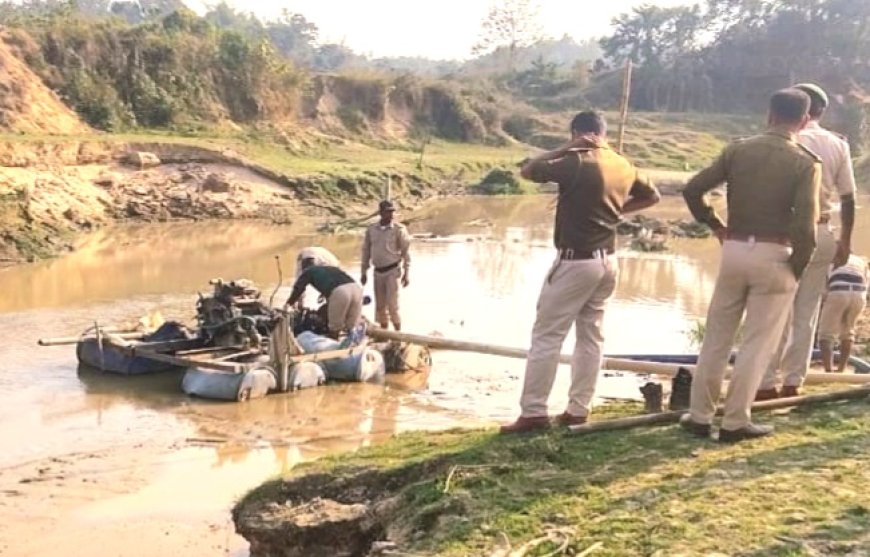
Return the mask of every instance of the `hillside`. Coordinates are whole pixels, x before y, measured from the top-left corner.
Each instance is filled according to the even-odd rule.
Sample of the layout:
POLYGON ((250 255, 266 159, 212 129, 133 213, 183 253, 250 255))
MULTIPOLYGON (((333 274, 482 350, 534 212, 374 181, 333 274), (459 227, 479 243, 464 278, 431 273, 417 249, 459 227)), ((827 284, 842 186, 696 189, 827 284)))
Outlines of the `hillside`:
MULTIPOLYGON (((498 92, 452 81, 373 73, 350 75, 315 74, 294 65, 267 43, 259 42, 237 32, 216 27, 188 10, 177 11, 157 21, 134 25, 115 19, 90 20, 77 15, 32 20, 3 34, 14 39, 16 48, 0 52, 3 65, 16 68, 9 81, 31 84, 51 98, 43 82, 60 95, 82 120, 96 129, 115 132, 147 128, 158 128, 189 134, 236 132, 253 127, 260 135, 271 133, 305 143, 318 133, 362 141, 394 144, 429 137, 455 141, 501 145, 510 141, 502 130, 502 117, 514 109, 514 102, 498 92), (33 71, 24 77, 23 58, 33 71)), ((57 121, 40 127, 35 119, 29 128, 0 121, 0 129, 49 133, 78 133, 85 129, 64 124, 73 114, 57 109, 57 121)), ((27 121, 26 106, 12 105, 7 112, 20 114, 15 120, 27 121)), ((31 110, 50 113, 41 97, 31 110)))
POLYGON ((49 89, 42 81, 28 66, 22 58, 19 48, 21 41, 31 40, 25 35, 0 31, 0 130, 23 133, 77 134, 89 132, 88 126, 82 123, 77 114, 62 102, 55 92, 49 89))

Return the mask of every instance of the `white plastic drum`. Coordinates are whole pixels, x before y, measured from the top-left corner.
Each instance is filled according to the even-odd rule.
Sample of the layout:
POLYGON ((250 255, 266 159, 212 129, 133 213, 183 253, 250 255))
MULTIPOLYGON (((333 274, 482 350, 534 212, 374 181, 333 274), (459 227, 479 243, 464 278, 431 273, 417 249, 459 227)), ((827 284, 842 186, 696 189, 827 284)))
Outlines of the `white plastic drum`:
POLYGON ((378 351, 368 347, 360 357, 360 361, 358 365, 357 381, 374 383, 383 382, 385 374, 385 364, 382 354, 378 351))

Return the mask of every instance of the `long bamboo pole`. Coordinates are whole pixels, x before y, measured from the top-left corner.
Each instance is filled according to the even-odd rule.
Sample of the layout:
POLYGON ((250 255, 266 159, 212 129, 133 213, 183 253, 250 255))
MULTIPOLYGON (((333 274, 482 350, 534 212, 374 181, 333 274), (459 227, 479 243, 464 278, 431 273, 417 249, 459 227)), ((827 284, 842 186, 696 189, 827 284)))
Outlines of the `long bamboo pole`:
MULTIPOLYGON (((612 431, 629 429, 637 427, 670 424, 678 422, 684 411, 671 411, 667 412, 598 421, 570 427, 569 429, 572 434, 581 435, 605 431, 612 431)), ((808 395, 778 399, 753 403, 752 411, 770 411, 784 408, 805 406, 814 404, 850 400, 859 400, 870 396, 870 384, 858 387, 827 393, 808 395)), ((716 413, 721 414, 723 409, 721 406, 716 413)))
MULTIPOLYGON (((78 336, 72 336, 70 337, 57 337, 43 338, 38 340, 38 344, 41 346, 50 346, 71 345, 76 344, 80 341, 89 338, 96 338, 93 336, 86 337, 78 336)), ((143 332, 114 332, 115 336, 127 340, 137 340, 142 338, 147 334, 143 332)), ((112 333, 113 331, 107 328, 102 328, 102 333, 112 333)))
MULTIPOLYGON (((375 327, 370 327, 367 332, 372 338, 380 340, 390 340, 424 345, 434 349, 438 349, 479 353, 521 359, 526 359, 529 354, 527 350, 480 343, 390 331, 375 327)), ((604 369, 644 374, 651 374, 669 377, 675 376, 681 367, 694 373, 695 366, 614 358, 604 358, 602 365, 604 369)), ((850 374, 808 373, 806 379, 806 383, 833 383, 862 385, 870 383, 870 374, 850 374)), ((559 363, 570 364, 571 355, 560 355, 559 363)))

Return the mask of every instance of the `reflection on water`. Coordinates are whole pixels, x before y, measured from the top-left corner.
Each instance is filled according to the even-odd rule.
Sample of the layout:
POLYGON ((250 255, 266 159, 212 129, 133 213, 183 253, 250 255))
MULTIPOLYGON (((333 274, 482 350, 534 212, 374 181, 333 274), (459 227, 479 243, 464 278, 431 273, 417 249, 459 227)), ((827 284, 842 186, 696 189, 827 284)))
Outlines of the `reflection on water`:
MULTIPOLYGON (((90 378, 84 373, 74 382, 73 348, 36 349, 33 342, 41 336, 74 334, 98 320, 102 323, 126 322, 158 308, 165 317, 192 318, 194 292, 206 289, 209 278, 253 278, 268 296, 276 281, 274 254, 283 255, 286 275, 291 275, 296 249, 316 243, 335 251, 348 270, 357 275, 359 235, 298 237, 292 228, 252 222, 210 222, 121 227, 104 230, 86 239, 77 252, 56 260, 0 271, 0 289, 17 294, 1 298, 0 335, 16 339, 7 349, 0 373, 0 384, 8 389, 25 389, 43 397, 48 383, 100 414, 102 406, 120 400, 152 410, 166 411, 198 424, 222 420, 258 423, 253 415, 223 416, 228 412, 250 412, 259 407, 288 418, 301 415, 332 416, 322 422, 336 424, 341 403, 312 412, 289 408, 317 395, 303 394, 292 404, 287 397, 271 398, 259 405, 204 406, 177 394, 177 379, 154 378, 156 389, 126 378, 90 378)), ((527 346, 540 285, 552 261, 552 197, 527 197, 518 199, 465 199, 435 204, 414 217, 412 233, 437 237, 418 240, 413 247, 412 286, 402 293, 406 330, 519 347, 527 346)), ((628 252, 620 255, 620 286, 605 323, 606 351, 614 353, 688 350, 686 331, 690 322, 704 314, 714 281, 717 251, 713 241, 675 243, 677 254, 642 257, 628 252)), ((514 412, 522 362, 463 354, 437 353, 431 391, 422 398, 428 403, 463 411, 468 418, 497 419, 514 412), (468 393, 484 392, 485 401, 469 404, 468 393)), ((360 405, 348 404, 348 412, 360 416, 367 411, 360 405)), ((402 403, 420 402, 421 397, 405 396, 402 403)), ((66 405, 71 413, 85 410, 81 405, 66 405)), ((342 400, 348 396, 330 391, 329 398, 342 400)), ((673 203, 662 211, 674 211, 673 203)), ((570 336, 565 349, 572 350, 570 336)))
MULTIPOLYGON (((360 235, 299 237, 293 228, 250 222, 210 222, 116 227, 85 238, 77 251, 56 260, 0 270, 0 338, 7 339, 0 362, 0 385, 7 394, 0 412, 5 434, 0 439, 0 469, 36 459, 90 451, 141 451, 141 447, 160 448, 153 463, 129 462, 130 470, 152 470, 139 490, 94 504, 77 515, 92 521, 127 514, 211 512, 220 516, 235 497, 272 474, 287 471, 301 461, 378 442, 399 431, 491 423, 515 416, 524 362, 481 355, 436 352, 429 390, 418 393, 371 385, 332 386, 238 404, 194 400, 181 394, 179 374, 129 378, 77 371, 73 347, 36 348, 40 336, 71 335, 94 323, 125 323, 158 308, 165 317, 187 319, 193 316, 195 291, 206 291, 208 279, 248 277, 258 282, 267 299, 276 282, 274 254, 283 256, 285 276, 292 276, 296 250, 307 245, 322 245, 335 252, 354 277, 358 272, 360 235), (185 502, 167 510, 164 496, 185 502)), ((517 199, 465 199, 441 202, 414 216, 411 232, 428 238, 414 242, 410 287, 402 293, 403 319, 407 331, 527 348, 538 294, 552 259, 552 197, 528 197, 517 199)), ((714 240, 674 242, 674 253, 651 256, 620 252, 620 284, 605 321, 605 350, 611 353, 681 352, 690 348, 685 332, 693 320, 703 316, 713 288, 719 251, 714 240)), ((599 396, 638 396, 636 377, 607 377, 600 382, 599 396)), ((551 402, 553 411, 560 411, 566 400, 568 373, 559 373, 551 402)), ((683 213, 675 199, 660 210, 670 218, 683 213)), ((570 334, 564 351, 573 349, 570 334)))

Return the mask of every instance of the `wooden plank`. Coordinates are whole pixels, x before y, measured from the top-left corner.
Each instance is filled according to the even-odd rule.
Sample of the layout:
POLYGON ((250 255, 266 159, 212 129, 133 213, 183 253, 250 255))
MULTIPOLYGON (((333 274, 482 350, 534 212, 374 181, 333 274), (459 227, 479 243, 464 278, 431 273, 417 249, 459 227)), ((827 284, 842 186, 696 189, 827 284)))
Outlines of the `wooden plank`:
MULTIPOLYGON (((378 340, 389 340, 407 342, 424 345, 434 349, 438 349, 471 352, 522 359, 526 359, 530 353, 526 350, 487 344, 385 330, 377 327, 370 327, 366 333, 371 337, 378 340)), ((629 372, 647 375, 651 374, 669 377, 675 376, 681 367, 694 373, 695 366, 614 358, 603 358, 602 369, 629 372)), ((831 383, 861 385, 870 383, 870 374, 850 374, 816 373, 807 373, 806 382, 810 384, 831 383)), ((563 364, 570 364, 572 356, 568 355, 560 355, 559 362, 563 364)))
POLYGON ((134 357, 140 357, 184 367, 195 367, 227 372, 240 373, 248 370, 252 367, 247 364, 237 364, 224 362, 202 361, 186 358, 182 358, 132 346, 120 347, 134 357))
POLYGON ((317 362, 341 358, 357 355, 365 350, 365 345, 344 349, 316 353, 304 354, 289 357, 288 361, 290 365, 305 362, 317 362))
MULTIPOLYGON (((606 420, 589 422, 585 424, 569 427, 571 434, 581 435, 605 431, 612 431, 630 429, 637 427, 672 424, 678 422, 684 411, 672 411, 660 413, 635 416, 606 420)), ((850 400, 859 400, 870 396, 870 384, 864 386, 833 392, 777 399, 753 403, 752 408, 753 412, 760 411, 767 411, 823 403, 850 400)), ((718 416, 723 413, 724 408, 720 406, 717 410, 718 416)))
POLYGON ((205 347, 188 350, 179 351, 175 352, 175 356, 188 356, 201 354, 205 354, 211 352, 227 350, 240 350, 244 348, 241 344, 237 346, 215 346, 205 347))
POLYGON ((229 354, 208 360, 205 361, 217 362, 228 361, 236 359, 241 357, 261 354, 260 350, 245 350, 245 351, 229 354))
POLYGON ((194 339, 178 339, 165 341, 147 342, 143 342, 139 344, 140 347, 160 352, 172 352, 177 354, 179 350, 185 350, 202 344, 203 340, 196 338, 194 339))

